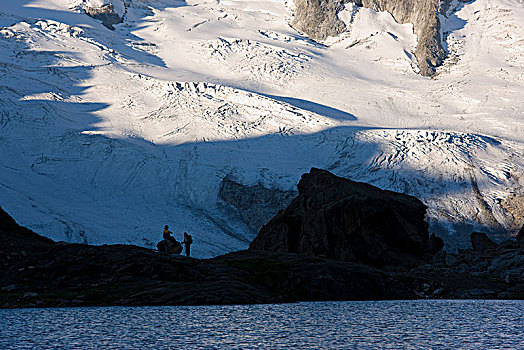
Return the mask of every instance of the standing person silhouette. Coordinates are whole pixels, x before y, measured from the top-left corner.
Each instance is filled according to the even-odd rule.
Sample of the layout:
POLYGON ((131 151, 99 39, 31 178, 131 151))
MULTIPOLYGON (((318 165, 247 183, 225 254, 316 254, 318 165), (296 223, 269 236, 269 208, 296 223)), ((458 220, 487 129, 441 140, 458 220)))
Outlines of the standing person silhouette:
POLYGON ((192 236, 190 235, 186 232, 184 232, 184 239, 182 243, 183 244, 185 245, 185 252, 187 257, 191 256, 190 255, 190 247, 193 242, 192 240, 192 236))

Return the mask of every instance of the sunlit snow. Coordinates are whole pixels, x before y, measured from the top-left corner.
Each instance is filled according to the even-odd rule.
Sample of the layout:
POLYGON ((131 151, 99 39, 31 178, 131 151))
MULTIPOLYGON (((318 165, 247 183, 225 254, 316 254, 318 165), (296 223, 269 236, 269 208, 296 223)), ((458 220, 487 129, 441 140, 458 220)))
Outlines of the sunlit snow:
POLYGON ((518 0, 479 0, 453 3, 447 17, 440 17, 449 57, 433 79, 419 76, 412 52, 417 43, 410 24, 397 24, 389 14, 349 7, 338 16, 347 23, 348 32, 317 44, 290 27, 292 4, 277 0, 257 1, 152 1, 126 0, 114 2, 116 10, 126 14, 114 32, 83 13, 82 6, 102 6, 108 0, 19 0, 0 3, 0 204, 23 225, 56 240, 94 243, 129 243, 152 246, 160 239, 163 226, 168 223, 180 241, 185 230, 193 234, 195 256, 206 257, 246 247, 255 235, 218 197, 219 184, 226 175, 245 185, 260 183, 269 188, 294 189, 302 174, 315 165, 351 179, 418 196, 429 206, 428 216, 433 230, 453 242, 467 236, 460 230, 483 229, 510 233, 523 223, 504 206, 508 199, 524 197, 524 4, 518 0))

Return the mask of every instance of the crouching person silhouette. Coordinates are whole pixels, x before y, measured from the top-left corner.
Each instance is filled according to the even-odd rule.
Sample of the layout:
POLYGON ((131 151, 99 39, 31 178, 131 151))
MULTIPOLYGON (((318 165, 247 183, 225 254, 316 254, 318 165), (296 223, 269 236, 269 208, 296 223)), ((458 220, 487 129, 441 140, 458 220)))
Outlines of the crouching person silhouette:
POLYGON ((163 232, 163 240, 157 244, 157 249, 158 247, 159 252, 162 252, 166 254, 180 254, 182 251, 182 245, 171 235, 172 233, 169 229, 168 225, 165 225, 163 232))

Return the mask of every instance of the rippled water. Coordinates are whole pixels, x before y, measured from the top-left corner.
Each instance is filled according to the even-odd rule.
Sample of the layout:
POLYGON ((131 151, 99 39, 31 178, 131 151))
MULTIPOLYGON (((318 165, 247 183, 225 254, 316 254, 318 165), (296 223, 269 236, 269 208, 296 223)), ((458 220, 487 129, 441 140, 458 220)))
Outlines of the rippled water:
POLYGON ((418 301, 319 302, 315 303, 227 306, 162 307, 125 307, 26 309, 0 310, 0 349, 76 349, 81 348, 194 349, 399 349, 459 348, 464 349, 524 349, 524 301, 505 301, 424 300, 418 301))

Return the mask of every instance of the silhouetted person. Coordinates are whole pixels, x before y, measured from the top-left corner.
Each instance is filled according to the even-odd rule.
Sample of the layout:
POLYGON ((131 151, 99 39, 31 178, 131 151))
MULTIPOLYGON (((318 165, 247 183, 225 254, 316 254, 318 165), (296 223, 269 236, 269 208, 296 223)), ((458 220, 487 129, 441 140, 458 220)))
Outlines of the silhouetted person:
POLYGON ((167 243, 165 247, 165 250, 166 254, 172 253, 179 254, 182 252, 182 245, 171 235, 172 233, 173 232, 169 231, 168 225, 165 225, 163 232, 163 238, 167 243))
POLYGON ((192 240, 192 236, 190 235, 186 232, 184 232, 184 239, 182 243, 183 244, 185 245, 185 252, 187 257, 191 256, 190 255, 190 247, 193 242, 192 240))
POLYGON ((168 230, 168 225, 165 225, 163 232, 163 239, 166 240, 171 241, 171 242, 175 240, 173 236, 171 236, 172 232, 168 230))

